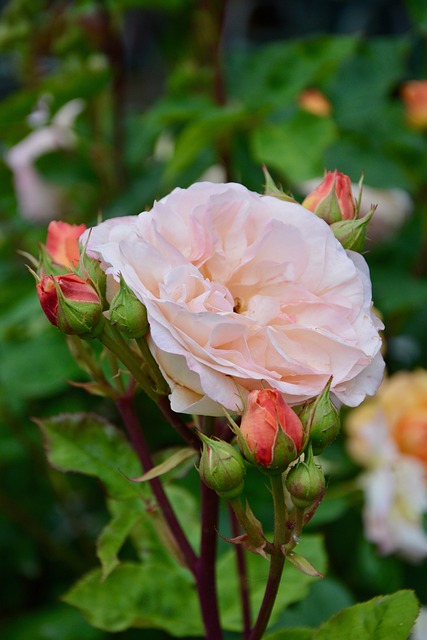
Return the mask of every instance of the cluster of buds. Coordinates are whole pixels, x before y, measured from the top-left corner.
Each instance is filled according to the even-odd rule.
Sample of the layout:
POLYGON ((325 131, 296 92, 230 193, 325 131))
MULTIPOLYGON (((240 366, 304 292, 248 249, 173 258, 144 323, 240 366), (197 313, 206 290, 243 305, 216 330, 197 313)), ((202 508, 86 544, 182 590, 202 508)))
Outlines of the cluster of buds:
POLYGON ((49 321, 65 334, 83 337, 96 337, 102 332, 105 319, 103 311, 109 309, 110 322, 128 337, 137 339, 147 334, 148 324, 145 306, 139 301, 121 278, 118 292, 109 305, 106 299, 106 276, 98 261, 89 257, 79 243, 80 236, 86 229, 85 225, 73 225, 58 221, 54 221, 49 224, 46 243, 40 247, 40 258, 38 263, 37 290, 41 306, 49 321))

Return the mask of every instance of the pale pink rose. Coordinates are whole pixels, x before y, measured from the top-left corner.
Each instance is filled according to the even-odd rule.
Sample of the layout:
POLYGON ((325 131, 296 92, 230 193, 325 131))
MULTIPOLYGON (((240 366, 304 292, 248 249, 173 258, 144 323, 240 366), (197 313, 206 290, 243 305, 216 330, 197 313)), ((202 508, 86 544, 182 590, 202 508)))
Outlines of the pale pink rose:
POLYGON ((380 352, 381 341, 377 331, 383 326, 372 312, 371 287, 368 268, 363 257, 343 249, 325 222, 300 205, 253 193, 239 184, 215 184, 202 182, 185 189, 177 189, 154 205, 152 210, 135 217, 118 218, 104 222, 81 236, 82 245, 86 243, 89 255, 100 259, 105 270, 117 281, 120 273, 139 299, 146 305, 150 327, 150 347, 171 387, 171 404, 175 411, 209 415, 222 415, 222 406, 232 411, 242 410, 242 396, 252 389, 277 388, 287 403, 294 405, 318 395, 333 375, 332 392, 340 402, 354 406, 376 391, 383 374, 383 362, 380 352))

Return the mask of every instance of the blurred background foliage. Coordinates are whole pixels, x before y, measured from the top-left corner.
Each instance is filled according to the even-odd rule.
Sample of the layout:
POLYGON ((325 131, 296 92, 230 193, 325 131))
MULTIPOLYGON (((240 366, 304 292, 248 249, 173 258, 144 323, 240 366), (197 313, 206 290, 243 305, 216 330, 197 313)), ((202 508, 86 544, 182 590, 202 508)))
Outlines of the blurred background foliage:
MULTIPOLYGON (((337 167, 357 182, 363 169, 366 185, 377 190, 379 222, 366 256, 371 268, 375 302, 385 321, 386 358, 389 372, 427 366, 427 125, 412 126, 401 94, 405 81, 427 78, 427 6, 424 0, 341 0, 286 2, 279 0, 12 0, 1 3, 0 44, 0 522, 1 575, 0 634, 9 640, 100 639, 111 635, 89 627, 78 612, 58 599, 83 572, 97 566, 95 539, 108 517, 101 488, 93 479, 63 474, 46 464, 41 437, 31 417, 49 417, 61 412, 91 410, 113 421, 118 419, 109 403, 68 383, 85 379, 70 355, 62 336, 46 322, 20 251, 35 252, 51 218, 92 225, 98 218, 139 213, 176 186, 185 187, 198 179, 235 180, 258 192, 263 189, 263 162, 285 190, 302 196, 305 182, 337 167), (326 98, 327 109, 310 108, 300 96, 314 88, 326 98)), ((360 511, 362 494, 347 494, 338 488, 356 472, 339 439, 328 453, 331 496, 320 509, 310 528, 324 534, 331 564, 327 579, 311 588, 308 599, 283 613, 282 626, 316 625, 345 605, 402 588, 414 588, 422 602, 427 604, 426 563, 412 567, 394 555, 383 559, 363 537, 360 511)), ((141 398, 153 449, 176 445, 175 436, 162 424, 154 409, 141 398)), ((127 630, 113 635, 122 638, 167 638, 167 632, 127 630)), ((254 507, 263 515, 263 490, 253 481, 254 507)), ((190 493, 195 479, 190 475, 186 483, 190 493)))

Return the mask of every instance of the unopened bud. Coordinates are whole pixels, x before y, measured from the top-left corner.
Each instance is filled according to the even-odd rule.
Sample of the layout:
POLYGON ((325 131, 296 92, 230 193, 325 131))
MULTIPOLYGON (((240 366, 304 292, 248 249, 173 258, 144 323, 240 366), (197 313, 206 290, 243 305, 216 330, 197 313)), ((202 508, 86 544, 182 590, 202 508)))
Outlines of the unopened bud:
POLYGON ((330 399, 330 388, 332 381, 332 377, 326 385, 322 392, 316 399, 309 402, 304 405, 299 415, 309 437, 315 455, 317 455, 330 443, 336 438, 340 430, 340 415, 330 399))
POLYGON ((245 458, 251 463, 266 471, 273 473, 281 473, 298 457, 302 449, 304 433, 303 426, 299 418, 295 413, 285 402, 279 391, 274 389, 263 389, 250 392, 247 407, 243 415, 240 428, 236 433, 240 449, 245 458))
POLYGON ((376 207, 372 207, 372 209, 363 217, 359 219, 340 221, 329 225, 335 236, 346 250, 352 250, 358 252, 363 252, 368 225, 375 211, 376 207))
POLYGON ((291 497, 293 504, 300 509, 304 509, 311 506, 322 497, 326 485, 324 475, 321 468, 314 463, 313 454, 310 447, 305 455, 306 459, 302 462, 297 463, 289 472, 286 478, 286 487, 291 497))
POLYGON ((121 277, 120 280, 120 288, 112 300, 110 307, 110 322, 114 325, 128 337, 135 339, 141 338, 147 333, 148 327, 147 312, 144 304, 139 300, 121 277))
POLYGON ((46 249, 54 263, 70 271, 77 266, 80 258, 80 249, 78 239, 86 229, 85 224, 77 225, 72 225, 62 221, 51 221, 48 227, 46 243, 46 249))
POLYGON ((353 197, 351 179, 346 175, 336 170, 333 172, 328 172, 320 185, 304 199, 301 205, 312 211, 329 224, 344 220, 353 220, 357 215, 356 201, 353 197))
POLYGON ((201 434, 199 434, 203 442, 203 448, 200 461, 199 472, 201 478, 205 485, 216 492, 219 496, 228 499, 232 499, 238 497, 242 492, 244 487, 245 465, 242 457, 238 451, 230 444, 224 441, 211 439, 201 434))
POLYGON ((55 276, 42 276, 37 285, 37 290, 41 306, 49 321, 61 331, 67 334, 84 336, 89 335, 95 335, 96 331, 100 329, 103 320, 102 311, 102 303, 97 294, 89 282, 74 274, 66 274, 55 276))

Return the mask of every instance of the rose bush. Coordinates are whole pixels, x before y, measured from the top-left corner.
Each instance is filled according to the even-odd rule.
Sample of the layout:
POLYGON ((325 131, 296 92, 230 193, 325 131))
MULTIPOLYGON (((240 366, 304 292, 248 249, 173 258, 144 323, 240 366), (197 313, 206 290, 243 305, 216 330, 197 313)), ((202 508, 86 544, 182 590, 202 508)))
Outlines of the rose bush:
POLYGON ((220 416, 223 406, 232 411, 242 410, 242 399, 250 390, 270 387, 279 390, 287 403, 294 405, 316 396, 333 375, 331 391, 338 400, 350 406, 358 405, 367 394, 374 394, 382 378, 383 368, 378 330, 383 326, 372 312, 371 287, 367 265, 363 257, 343 249, 326 223, 298 204, 256 194, 237 184, 196 183, 187 189, 176 189, 155 204, 150 212, 109 220, 84 233, 81 239, 91 257, 98 259, 109 276, 108 291, 111 297, 117 289, 119 274, 146 307, 150 326, 150 347, 171 388, 171 404, 175 411, 220 416))

